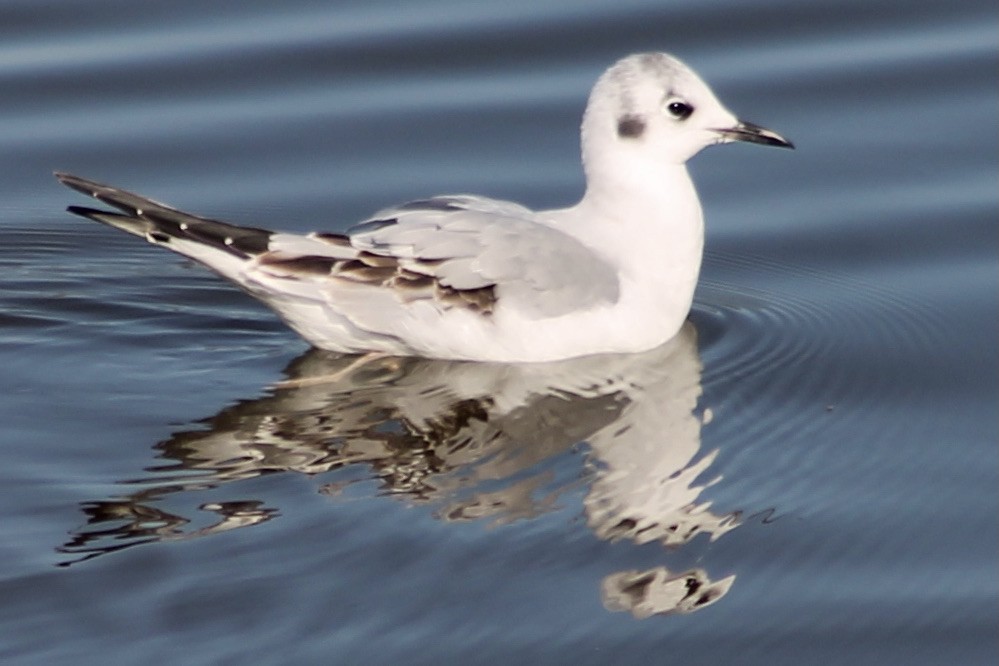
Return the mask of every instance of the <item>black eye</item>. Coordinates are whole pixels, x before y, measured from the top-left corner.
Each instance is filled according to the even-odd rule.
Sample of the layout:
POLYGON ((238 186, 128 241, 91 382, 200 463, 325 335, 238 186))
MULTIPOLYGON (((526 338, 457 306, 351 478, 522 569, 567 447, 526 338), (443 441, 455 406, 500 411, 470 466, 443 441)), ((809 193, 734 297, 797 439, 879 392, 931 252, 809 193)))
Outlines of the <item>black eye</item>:
POLYGON ((694 109, 691 105, 680 101, 673 101, 667 104, 667 110, 671 116, 679 120, 684 120, 690 116, 693 113, 694 109))

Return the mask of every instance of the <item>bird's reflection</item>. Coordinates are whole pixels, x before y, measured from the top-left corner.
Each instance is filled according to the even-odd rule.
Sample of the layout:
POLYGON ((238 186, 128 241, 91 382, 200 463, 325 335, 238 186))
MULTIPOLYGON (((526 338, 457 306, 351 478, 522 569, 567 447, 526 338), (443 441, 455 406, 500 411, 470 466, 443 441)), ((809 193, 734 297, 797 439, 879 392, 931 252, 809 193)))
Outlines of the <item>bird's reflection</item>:
MULTIPOLYGON (((194 519, 155 508, 154 503, 175 494, 206 489, 272 472, 297 472, 313 475, 351 467, 380 482, 383 491, 411 502, 434 502, 440 520, 507 522, 534 517, 553 508, 560 493, 581 486, 586 524, 598 537, 677 547, 703 533, 713 540, 738 525, 737 514, 718 514, 699 498, 714 452, 699 456, 702 416, 697 413, 701 372, 694 328, 689 323, 674 340, 643 354, 596 356, 549 363, 512 365, 438 361, 409 358, 360 358, 310 350, 286 368, 287 379, 258 399, 241 402, 204 421, 208 429, 182 431, 156 446, 170 463, 147 469, 149 477, 124 482, 143 488, 129 496, 83 504, 87 522, 59 551, 77 556, 73 563, 147 542, 193 538, 271 520, 278 512, 259 500, 205 504, 198 508, 213 515, 211 524, 193 529, 194 519), (588 444, 586 477, 559 478, 554 457, 588 444)), ((644 571, 622 571, 606 577, 602 585, 603 602, 609 610, 627 610, 637 617, 698 610, 725 595, 735 576, 712 581, 703 569, 677 572, 657 567, 644 571)), ((350 480, 324 484, 320 491, 336 495, 350 480)))

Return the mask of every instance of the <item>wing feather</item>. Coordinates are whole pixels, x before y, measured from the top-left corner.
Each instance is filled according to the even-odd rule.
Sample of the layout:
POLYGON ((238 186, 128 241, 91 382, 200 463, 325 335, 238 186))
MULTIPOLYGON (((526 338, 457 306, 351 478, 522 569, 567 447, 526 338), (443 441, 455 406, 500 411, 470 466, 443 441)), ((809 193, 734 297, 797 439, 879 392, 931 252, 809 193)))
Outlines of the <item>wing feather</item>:
POLYGON ((467 196, 453 196, 425 200, 382 211, 375 217, 348 232, 352 245, 372 253, 394 257, 414 271, 437 278, 442 284, 460 290, 495 286, 497 301, 513 306, 533 317, 556 317, 576 310, 617 301, 619 290, 617 272, 595 252, 564 232, 540 223, 533 212, 514 203, 467 196), (425 261, 438 261, 434 266, 426 266, 425 261))
POLYGON ((595 251, 522 206, 509 202, 463 195, 428 198, 387 209, 344 233, 293 234, 243 227, 188 214, 129 192, 62 173, 56 175, 66 184, 117 208, 120 213, 75 207, 71 211, 146 238, 192 258, 230 278, 275 309, 291 325, 314 344, 343 352, 381 349, 393 353, 413 351, 447 355, 449 342, 440 338, 441 318, 449 317, 449 326, 468 340, 488 340, 490 317, 503 309, 528 318, 551 318, 615 302, 619 295, 618 272, 595 251))

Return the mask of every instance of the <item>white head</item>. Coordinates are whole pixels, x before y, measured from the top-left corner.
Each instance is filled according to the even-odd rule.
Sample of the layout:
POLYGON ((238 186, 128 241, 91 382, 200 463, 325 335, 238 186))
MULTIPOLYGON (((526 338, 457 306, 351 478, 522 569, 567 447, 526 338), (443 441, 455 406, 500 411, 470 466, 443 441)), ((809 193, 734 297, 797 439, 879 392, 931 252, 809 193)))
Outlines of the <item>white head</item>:
POLYGON ((665 53, 646 53, 628 56, 612 66, 599 78, 590 95, 582 126, 583 161, 589 178, 598 177, 607 169, 633 171, 683 165, 688 159, 709 145, 734 141, 744 141, 791 148, 792 144, 775 133, 739 120, 721 104, 707 85, 681 61, 665 53))

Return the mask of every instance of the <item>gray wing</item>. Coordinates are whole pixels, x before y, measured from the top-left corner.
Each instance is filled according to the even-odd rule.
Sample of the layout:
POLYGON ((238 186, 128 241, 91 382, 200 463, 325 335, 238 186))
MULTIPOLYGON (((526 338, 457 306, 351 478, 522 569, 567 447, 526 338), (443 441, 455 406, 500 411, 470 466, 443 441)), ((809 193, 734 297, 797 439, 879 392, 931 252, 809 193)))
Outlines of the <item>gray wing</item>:
POLYGON ((412 202, 382 211, 373 218, 351 229, 347 234, 353 247, 373 255, 395 258, 409 270, 431 277, 446 289, 461 293, 490 289, 496 302, 515 307, 529 316, 541 318, 560 316, 578 309, 614 302, 618 296, 618 279, 616 271, 593 251, 569 235, 538 222, 535 212, 513 203, 469 196, 447 196, 412 202))
POLYGON ((290 234, 233 225, 189 214, 132 193, 64 173, 55 174, 64 184, 116 207, 121 213, 74 206, 69 211, 108 224, 194 259, 242 286, 275 309, 308 340, 326 342, 329 348, 363 350, 374 335, 395 339, 415 322, 400 319, 418 315, 426 325, 427 308, 408 308, 417 300, 442 314, 455 308, 486 314, 507 306, 532 319, 552 317, 618 300, 618 273, 592 250, 565 233, 541 223, 535 213, 514 203, 469 196, 449 196, 415 201, 385 210, 344 234, 290 234), (335 316, 328 322, 325 311, 335 316))
MULTIPOLYGON (((532 211, 512 203, 469 196, 449 196, 416 201, 386 210, 344 234, 291 234, 238 226, 189 214, 132 193, 64 173, 55 174, 64 184, 119 209, 115 212, 74 206, 69 211, 120 229, 194 259, 235 282, 276 310, 289 324, 314 344, 339 351, 406 350, 409 338, 436 335, 439 317, 458 309, 487 316, 498 308, 510 308, 527 318, 549 318, 618 300, 618 273, 596 253, 572 237, 543 223, 532 211)), ((462 326, 470 322, 461 314, 462 326)))
POLYGON ((259 269, 272 276, 319 275, 328 283, 330 300, 335 303, 358 293, 344 290, 363 284, 392 290, 402 303, 433 298, 441 308, 464 307, 487 314, 501 303, 534 318, 556 317, 576 310, 617 301, 618 281, 616 271, 601 257, 573 237, 537 221, 535 213, 514 203, 464 195, 439 197, 411 202, 384 210, 342 234, 316 233, 305 236, 277 233, 270 238, 270 252, 259 258, 259 269))

